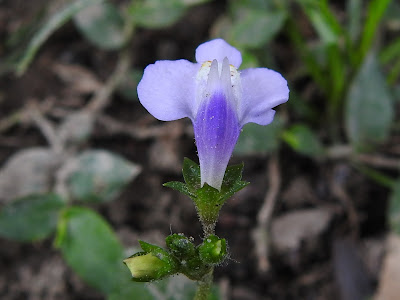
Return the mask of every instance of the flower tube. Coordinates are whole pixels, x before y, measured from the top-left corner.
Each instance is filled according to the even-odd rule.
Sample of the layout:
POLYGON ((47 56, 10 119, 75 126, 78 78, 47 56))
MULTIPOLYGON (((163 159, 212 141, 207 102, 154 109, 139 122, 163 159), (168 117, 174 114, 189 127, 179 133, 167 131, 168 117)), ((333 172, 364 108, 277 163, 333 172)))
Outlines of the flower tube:
POLYGON ((138 97, 143 106, 155 117, 160 120, 169 121, 189 117, 193 123, 196 143, 200 163, 201 185, 207 184, 220 190, 225 171, 242 128, 245 124, 251 122, 266 126, 273 121, 275 112, 272 108, 288 100, 289 92, 286 80, 279 73, 266 68, 260 68, 246 69, 242 71, 237 70, 242 62, 241 53, 222 39, 215 39, 200 45, 196 50, 196 63, 192 63, 186 60, 165 61, 159 61, 146 67, 143 77, 138 86, 138 97))

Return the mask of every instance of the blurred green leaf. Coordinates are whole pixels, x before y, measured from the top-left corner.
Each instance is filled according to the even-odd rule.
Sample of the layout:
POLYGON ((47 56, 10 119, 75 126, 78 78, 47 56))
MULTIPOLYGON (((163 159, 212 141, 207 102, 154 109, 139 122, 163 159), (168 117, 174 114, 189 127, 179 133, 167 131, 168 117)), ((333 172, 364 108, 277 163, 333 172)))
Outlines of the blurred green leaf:
POLYGON ((360 46, 358 54, 359 62, 361 64, 367 54, 370 50, 373 43, 375 34, 379 26, 379 24, 387 8, 391 1, 392 0, 371 0, 368 6, 367 15, 366 13, 367 18, 365 22, 361 38, 360 46))
POLYGON ((231 40, 235 42, 235 44, 245 47, 257 48, 265 44, 273 38, 279 31, 282 27, 287 16, 286 12, 277 10, 269 11, 247 9, 244 14, 239 20, 235 20, 231 29, 231 40))
POLYGON ((306 66, 308 71, 312 77, 314 81, 325 91, 330 86, 330 82, 325 73, 324 67, 321 63, 325 60, 325 53, 322 48, 318 47, 315 52, 321 55, 315 55, 310 49, 310 45, 305 39, 302 33, 299 29, 297 24, 294 19, 290 18, 288 20, 287 32, 296 51, 300 55, 301 59, 306 66))
POLYGON ((90 209, 79 207, 70 207, 64 211, 59 223, 56 241, 56 246, 61 249, 62 254, 70 267, 86 282, 100 291, 108 295, 107 299, 124 300, 138 299, 149 300, 154 299, 147 286, 132 282, 130 272, 123 264, 124 254, 122 246, 115 234, 105 220, 99 215, 90 209))
POLYGON ((17 74, 19 75, 23 74, 33 59, 39 49, 42 45, 49 37, 53 33, 67 22, 77 13, 86 7, 96 3, 99 3, 105 0, 79 0, 74 2, 69 3, 62 9, 56 13, 51 16, 43 25, 39 31, 34 35, 29 44, 28 47, 23 56, 17 65, 16 70, 17 74))
POLYGON ((396 233, 400 235, 400 181, 397 181, 393 188, 389 201, 389 223, 392 230, 396 233))
MULTIPOLYGON (((124 276, 119 282, 119 286, 112 292, 108 293, 107 300, 133 300, 137 299, 144 300, 151 300, 158 299, 160 295, 157 291, 154 290, 153 284, 146 284, 137 282, 133 282, 130 278, 131 278, 131 273, 130 275, 129 269, 125 268, 126 272, 124 276)), ((169 279, 165 279, 160 282, 162 282, 169 279)))
MULTIPOLYGON (((112 230, 103 218, 91 210, 86 208, 76 207, 70 207, 64 211, 59 224, 56 242, 56 246, 60 248, 65 259, 70 267, 84 280, 92 286, 106 294, 114 291, 122 278, 123 270, 125 268, 122 263, 124 254, 122 246, 112 230)), ((129 277, 129 272, 125 273, 129 277)))
POLYGON ((267 10, 272 8, 274 3, 270 0, 230 0, 230 7, 236 18, 237 16, 243 12, 243 10, 249 9, 256 10, 267 10))
POLYGON ((332 12, 330 8, 327 0, 321 0, 317 1, 309 0, 297 0, 302 6, 322 41, 326 45, 336 44, 340 36, 343 31, 340 25, 335 16, 332 12))
MULTIPOLYGON (((169 300, 186 300, 193 299, 196 291, 197 286, 195 282, 182 275, 176 275, 154 282, 146 284, 133 282, 129 285, 125 286, 118 291, 111 294, 106 300, 135 300, 133 299, 148 300, 160 299, 169 300), (145 291, 141 290, 145 289, 145 291)), ((216 300, 221 299, 219 296, 219 291, 217 287, 213 286, 211 294, 208 300, 216 300)))
POLYGON ((64 145, 79 145, 86 141, 90 136, 93 130, 94 122, 94 117, 91 113, 84 111, 78 111, 80 112, 73 113, 67 116, 59 126, 57 130, 57 135, 64 145))
POLYGON ((343 102, 343 98, 344 90, 346 86, 346 75, 348 66, 346 61, 337 45, 329 45, 326 50, 328 57, 328 67, 330 78, 331 83, 329 88, 326 92, 329 100, 330 100, 330 108, 333 112, 334 115, 336 115, 339 108, 343 102))
POLYGON ((56 170, 62 162, 62 158, 60 154, 48 148, 38 148, 25 148, 15 153, 5 162, 3 167, 0 170, 0 202, 8 202, 11 200, 33 194, 43 194, 48 193, 51 191, 54 181, 54 174, 56 170))
POLYGON ((67 182, 70 193, 73 199, 85 202, 101 202, 113 200, 133 178, 137 176, 140 172, 140 167, 115 154, 106 151, 98 150, 84 151, 81 155, 79 155, 71 164, 77 169, 69 175, 67 182))
POLYGON ((395 63, 393 65, 390 70, 388 75, 387 76, 387 81, 390 85, 395 83, 399 77, 400 75, 400 56, 395 63))
POLYGON ((184 1, 180 0, 171 0, 167 1, 163 0, 146 0, 141 2, 132 1, 133 5, 130 7, 130 14, 133 18, 133 22, 144 27, 149 28, 161 28, 169 26, 178 21, 185 11, 187 7, 184 1))
POLYGON ((354 43, 358 40, 361 33, 361 18, 362 14, 363 2, 362 0, 349 0, 346 4, 346 11, 348 20, 347 25, 350 40, 354 43))
POLYGON ((251 123, 245 125, 240 136, 237 144, 234 150, 236 154, 248 155, 255 154, 266 154, 274 151, 278 149, 280 142, 280 137, 283 130, 283 120, 277 116, 274 121, 270 125, 266 126, 261 126, 257 124, 251 123))
POLYGON ((291 127, 284 132, 282 136, 284 141, 296 151, 302 154, 315 158, 324 155, 324 149, 319 139, 315 133, 307 126, 302 124, 298 124, 291 127))
POLYGON ((179 282, 175 282, 174 277, 163 280, 155 284, 147 284, 132 282, 130 272, 122 263, 124 256, 123 249, 115 234, 104 219, 99 215, 90 209, 79 207, 71 207, 64 211, 58 227, 56 246, 60 248, 65 259, 71 268, 86 282, 103 293, 107 294, 107 300, 129 300, 133 299, 148 300, 153 300, 161 296, 165 299, 192 299, 186 296, 193 294, 194 285, 190 281, 179 276, 179 282))
POLYGON ((381 62, 385 64, 388 63, 394 59, 398 57, 400 57, 400 37, 388 43, 390 44, 386 46, 381 52, 379 56, 381 62))
POLYGON ((245 50, 241 51, 242 55, 242 63, 240 67, 242 69, 252 68, 256 68, 260 66, 260 63, 257 57, 258 56, 256 56, 248 51, 249 50, 243 49, 245 50))
MULTIPOLYGON (((176 275, 178 276, 173 276, 155 283, 151 285, 159 294, 163 295, 165 300, 188 300, 193 299, 196 291, 197 286, 195 282, 182 275, 176 275)), ((219 292, 218 288, 214 285, 212 289, 211 294, 207 300, 216 300, 221 299, 219 296, 219 292)))
POLYGON ((394 99, 396 102, 397 103, 399 103, 400 101, 400 83, 398 84, 393 87, 393 91, 394 99))
POLYGON ((33 195, 20 198, 4 206, 0 212, 0 235, 3 237, 19 241, 34 241, 46 238, 55 231, 60 210, 65 206, 63 199, 57 195, 51 194, 45 194, 41 195, 33 195))
POLYGON ((210 38, 214 39, 217 38, 221 38, 229 42, 233 42, 231 41, 230 40, 230 36, 232 24, 232 18, 226 15, 221 15, 221 16, 217 18, 215 22, 213 22, 210 32, 210 38))
POLYGON ((387 64, 388 71, 387 80, 388 84, 392 84, 396 82, 396 81, 400 75, 400 38, 397 38, 382 50, 379 57, 381 62, 384 64, 387 64))
POLYGON ((109 2, 97 2, 79 11, 74 17, 75 24, 82 34, 91 42, 98 47, 109 50, 120 48, 125 43, 124 28, 124 19, 116 6, 109 2))
POLYGON ((394 117, 393 110, 393 100, 388 90, 383 76, 380 70, 375 56, 371 54, 367 58, 351 85, 346 101, 345 114, 345 123, 348 137, 353 144, 357 146, 365 146, 371 142, 383 142, 387 137, 394 117))

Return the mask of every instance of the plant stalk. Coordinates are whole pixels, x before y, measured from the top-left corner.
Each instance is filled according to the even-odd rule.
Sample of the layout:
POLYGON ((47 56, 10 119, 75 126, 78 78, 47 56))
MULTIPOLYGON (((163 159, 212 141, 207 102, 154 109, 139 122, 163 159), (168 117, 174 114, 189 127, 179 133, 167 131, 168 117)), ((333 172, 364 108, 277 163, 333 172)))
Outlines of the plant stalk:
POLYGON ((209 299, 209 294, 210 296, 211 289, 213 282, 213 273, 214 267, 211 267, 210 272, 207 273, 202 279, 203 280, 198 281, 198 285, 194 299, 195 300, 205 300, 209 299))

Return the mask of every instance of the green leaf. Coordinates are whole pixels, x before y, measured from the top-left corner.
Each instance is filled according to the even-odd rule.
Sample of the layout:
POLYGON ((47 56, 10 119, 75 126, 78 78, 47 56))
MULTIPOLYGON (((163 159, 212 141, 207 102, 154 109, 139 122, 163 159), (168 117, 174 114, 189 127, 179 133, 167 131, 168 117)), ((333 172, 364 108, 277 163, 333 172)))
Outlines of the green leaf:
POLYGON ((128 276, 129 273, 123 272, 124 267, 122 263, 123 257, 123 248, 112 230, 103 218, 93 211, 86 208, 76 207, 70 207, 64 211, 61 219, 56 242, 56 246, 60 248, 63 255, 69 266, 84 280, 89 284, 104 293, 111 293, 118 285, 124 273, 128 276))
MULTIPOLYGON (((134 299, 147 300, 161 299, 168 300, 186 300, 193 299, 197 288, 196 282, 188 279, 185 275, 176 275, 154 282, 145 284, 141 283, 132 282, 108 296, 107 300, 136 300, 134 299)), ((214 285, 210 296, 208 300, 216 300, 220 299, 218 287, 214 285)))
POLYGON ((93 130, 94 124, 95 119, 92 113, 86 112, 77 112, 69 115, 64 119, 57 130, 57 134, 60 140, 63 144, 74 145, 79 145, 86 141, 90 136, 93 130))
POLYGON ((266 126, 261 126, 257 124, 251 123, 245 125, 241 133, 237 144, 235 148, 235 153, 245 155, 261 154, 265 154, 270 153, 278 149, 280 142, 280 136, 283 130, 283 119, 276 117, 274 121, 270 125, 266 126))
POLYGON ((0 235, 3 237, 19 241, 34 241, 46 238, 55 231, 59 214, 61 210, 65 205, 63 199, 57 195, 53 194, 44 194, 42 195, 32 195, 20 198, 4 206, 0 212, 0 235))
POLYGON ((389 223, 392 230, 396 233, 400 235, 400 181, 398 181, 394 186, 389 201, 389 212, 388 210, 389 216, 389 223))
POLYGON ((234 21, 231 31, 231 41, 240 46, 255 48, 260 47, 270 41, 279 31, 282 27, 287 16, 286 11, 272 10, 260 10, 246 9, 243 13, 242 18, 234 21))
POLYGON ((95 45, 101 48, 109 50, 117 49, 123 46, 125 42, 124 29, 124 21, 122 16, 118 9, 110 2, 98 2, 86 7, 73 17, 77 27, 86 38, 95 45))
POLYGON ((324 154, 324 150, 322 145, 318 138, 312 130, 307 126, 302 124, 298 124, 293 126, 284 132, 282 136, 285 142, 290 146, 296 151, 304 155, 310 156, 315 158, 324 154))
POLYGON ((389 92, 382 74, 380 70, 376 59, 374 55, 369 55, 351 85, 346 102, 345 121, 347 134, 351 142, 357 146, 365 146, 372 142, 374 143, 383 142, 388 137, 390 128, 394 117, 393 110, 393 100, 389 92))
POLYGON ((113 200, 133 178, 137 176, 140 171, 140 167, 115 154, 101 150, 93 150, 84 152, 74 160, 71 164, 75 166, 76 170, 69 175, 67 182, 70 193, 74 199, 85 202, 101 202, 113 200))
POLYGON ((178 0, 171 0, 167 1, 163 0, 146 0, 143 2, 136 2, 132 1, 133 5, 131 6, 129 11, 134 23, 142 26, 148 28, 162 28, 171 25, 180 19, 186 9, 186 5, 182 1, 178 0))
POLYGON ((318 34, 323 44, 328 45, 336 44, 340 36, 343 31, 340 25, 335 16, 330 9, 329 5, 327 0, 314 1, 306 0, 297 0, 303 7, 310 20, 318 34))
POLYGON ((112 300, 129 300, 134 299, 153 300, 154 296, 148 287, 140 283, 131 282, 131 275, 129 271, 123 264, 124 254, 123 249, 121 244, 107 222, 103 218, 93 211, 86 208, 78 207, 70 207, 64 211, 58 225, 57 236, 55 243, 62 253, 69 266, 87 283, 102 292, 108 295, 107 299, 112 300))
MULTIPOLYGON (((197 287, 196 282, 188 279, 187 277, 182 275, 173 276, 155 283, 151 284, 151 288, 154 292, 155 296, 153 299, 157 299, 156 295, 163 295, 165 300, 185 300, 194 299, 195 294, 197 287)), ((214 285, 211 290, 211 294, 207 300, 215 300, 222 299, 219 295, 219 291, 216 285, 214 285)))
POLYGON ((248 50, 244 49, 245 50, 241 51, 242 55, 242 63, 240 67, 242 69, 252 68, 256 68, 260 66, 260 62, 256 55, 255 55, 248 50))
MULTIPOLYGON (((310 45, 305 39, 303 33, 299 29, 299 25, 293 20, 289 18, 288 21, 288 33, 292 43, 296 49, 305 65, 308 71, 312 77, 315 83, 317 83, 323 90, 327 90, 330 85, 329 78, 326 78, 325 66, 321 64, 320 60, 315 55, 310 49, 310 45)), ((320 52, 325 53, 321 51, 317 51, 320 52)))
POLYGON ((361 31, 361 18, 362 14, 363 2, 362 0, 348 0, 346 6, 347 13, 348 19, 347 26, 350 38, 353 43, 357 41, 360 35, 361 31))
MULTIPOLYGON (((112 292, 108 293, 107 300, 132 300, 136 299, 145 300, 154 300, 159 295, 155 295, 153 289, 151 285, 138 282, 134 282, 130 279, 131 277, 129 271, 126 267, 126 276, 120 283, 119 287, 112 292)), ((165 279, 160 281, 162 282, 168 279, 165 279)))
POLYGON ((360 64, 362 62, 367 54, 370 50, 373 43, 375 34, 379 26, 379 24, 388 6, 391 2, 391 0, 371 0, 369 3, 367 12, 366 14, 367 18, 364 25, 364 30, 362 34, 360 46, 358 55, 360 64))
POLYGON ((44 42, 59 28, 69 21, 74 15, 86 7, 96 3, 99 3, 105 0, 79 0, 74 2, 69 3, 62 9, 51 16, 44 24, 39 31, 35 34, 31 40, 25 53, 22 58, 19 62, 16 68, 17 74, 19 75, 23 74, 44 42))
POLYGON ((61 155, 48 148, 38 148, 27 148, 20 150, 9 157, 0 170, 0 199, 6 203, 14 199, 34 194, 45 194, 51 191, 54 180, 54 175, 55 171, 63 161, 61 155))

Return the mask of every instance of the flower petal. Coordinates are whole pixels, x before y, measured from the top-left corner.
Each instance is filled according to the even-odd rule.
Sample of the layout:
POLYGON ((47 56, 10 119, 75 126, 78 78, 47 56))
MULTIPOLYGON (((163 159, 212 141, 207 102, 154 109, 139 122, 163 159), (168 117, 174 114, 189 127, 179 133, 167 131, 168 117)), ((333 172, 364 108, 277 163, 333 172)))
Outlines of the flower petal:
POLYGON ((289 91, 286 80, 277 72, 266 68, 254 68, 241 71, 242 97, 243 97, 239 107, 239 120, 241 125, 251 122, 263 125, 267 125, 272 122, 275 112, 272 108, 287 101, 289 96, 289 91))
POLYGON ((137 89, 140 102, 153 116, 160 120, 169 121, 187 117, 194 119, 195 107, 195 98, 196 82, 195 77, 200 66, 185 60, 179 60, 173 61, 166 60, 162 61, 158 61, 154 64, 149 65, 145 68, 143 77, 139 84, 137 89))
POLYGON ((230 45, 222 39, 215 39, 204 43, 198 46, 196 50, 196 60, 198 63, 202 63, 206 61, 213 61, 215 58, 218 62, 222 62, 226 56, 228 58, 229 62, 237 68, 241 65, 242 61, 241 53, 235 48, 230 45))

